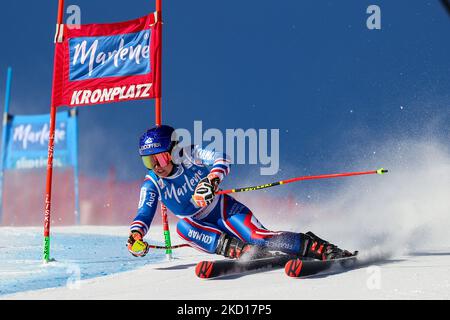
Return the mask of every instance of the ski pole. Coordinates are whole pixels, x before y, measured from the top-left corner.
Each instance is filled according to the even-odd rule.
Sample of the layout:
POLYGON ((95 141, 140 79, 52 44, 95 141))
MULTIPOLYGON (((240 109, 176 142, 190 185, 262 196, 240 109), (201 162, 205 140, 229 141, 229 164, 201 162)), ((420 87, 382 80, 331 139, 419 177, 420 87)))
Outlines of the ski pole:
POLYGON ((140 240, 136 240, 133 244, 130 251, 138 253, 145 249, 148 250, 149 248, 152 249, 159 249, 166 250, 170 249, 170 250, 183 247, 191 247, 191 245, 186 243, 185 244, 181 244, 168 247, 169 246, 163 246, 146 244, 145 242, 140 240))
POLYGON ((341 173, 333 174, 328 174, 312 176, 305 176, 288 179, 270 183, 257 186, 239 188, 226 190, 221 190, 215 193, 218 194, 225 194, 241 192, 253 191, 267 188, 275 186, 282 185, 294 182, 306 180, 311 180, 342 177, 361 175, 376 174, 384 174, 389 171, 383 168, 379 168, 381 169, 376 170, 360 172, 341 173))
POLYGON ((191 245, 186 243, 184 244, 174 245, 169 247, 165 246, 151 245, 149 243, 148 247, 152 249, 175 249, 183 247, 191 247, 191 245))

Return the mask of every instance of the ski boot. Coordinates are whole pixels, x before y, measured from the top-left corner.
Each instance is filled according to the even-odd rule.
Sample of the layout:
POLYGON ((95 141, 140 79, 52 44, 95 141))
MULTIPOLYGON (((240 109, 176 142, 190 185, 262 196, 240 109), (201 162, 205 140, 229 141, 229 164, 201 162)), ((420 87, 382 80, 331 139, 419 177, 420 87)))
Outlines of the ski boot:
POLYGON ((216 250, 216 254, 217 254, 233 259, 241 259, 245 256, 245 259, 256 259, 266 257, 271 254, 263 247, 249 244, 244 242, 239 239, 235 238, 224 233, 220 236, 216 250))
POLYGON ((357 252, 352 253, 347 250, 340 249, 335 245, 328 242, 320 238, 310 231, 305 234, 306 241, 303 256, 320 260, 330 260, 350 257, 355 256, 357 252))

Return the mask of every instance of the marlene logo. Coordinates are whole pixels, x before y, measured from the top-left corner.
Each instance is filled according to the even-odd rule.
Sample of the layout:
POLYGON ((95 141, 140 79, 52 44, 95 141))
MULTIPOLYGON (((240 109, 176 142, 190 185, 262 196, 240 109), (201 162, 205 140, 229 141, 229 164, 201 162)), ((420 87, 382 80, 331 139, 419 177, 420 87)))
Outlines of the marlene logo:
POLYGON ((99 37, 88 37, 74 38, 69 40, 70 52, 70 81, 91 79, 103 77, 110 77, 145 74, 150 72, 150 46, 151 30, 145 30, 140 32, 120 35, 99 37))
MULTIPOLYGON (((13 142, 15 145, 19 143, 21 149, 27 150, 30 144, 34 145, 45 146, 47 145, 49 136, 49 129, 48 124, 44 124, 40 129, 33 131, 33 128, 31 124, 25 125, 22 124, 14 128, 13 135, 13 142)), ((55 129, 55 144, 65 140, 66 136, 66 132, 64 128, 65 124, 61 123, 61 129, 55 129)))

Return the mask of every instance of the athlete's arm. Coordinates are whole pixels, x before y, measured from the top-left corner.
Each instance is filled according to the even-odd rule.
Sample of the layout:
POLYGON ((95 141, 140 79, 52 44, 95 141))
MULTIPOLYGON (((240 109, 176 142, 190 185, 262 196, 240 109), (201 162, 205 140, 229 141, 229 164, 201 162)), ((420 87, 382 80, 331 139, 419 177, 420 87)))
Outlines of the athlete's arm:
POLYGON ((155 215, 159 199, 159 193, 158 188, 151 179, 147 175, 146 179, 142 185, 140 192, 140 197, 139 202, 138 209, 137 213, 130 226, 130 232, 136 231, 140 233, 144 237, 147 233, 150 226, 155 215))
POLYGON ((133 255, 137 257, 143 257, 148 253, 149 247, 148 243, 142 239, 147 233, 156 212, 158 201, 158 189, 148 175, 141 188, 140 197, 137 214, 130 226, 130 232, 127 244, 128 251, 133 255))
POLYGON ((219 189, 219 185, 230 170, 230 164, 231 162, 229 158, 225 153, 202 149, 197 146, 193 146, 192 149, 191 154, 196 163, 200 163, 206 166, 212 166, 209 174, 199 182, 194 192, 193 199, 199 208, 207 206, 213 202, 216 193, 219 189))
POLYGON ((228 155, 222 152, 214 151, 209 150, 201 148, 197 145, 191 147, 191 155, 195 162, 196 163, 200 163, 207 166, 211 166, 210 175, 208 176, 217 177, 218 179, 218 183, 222 182, 225 176, 229 174, 230 170, 230 165, 231 161, 228 155))

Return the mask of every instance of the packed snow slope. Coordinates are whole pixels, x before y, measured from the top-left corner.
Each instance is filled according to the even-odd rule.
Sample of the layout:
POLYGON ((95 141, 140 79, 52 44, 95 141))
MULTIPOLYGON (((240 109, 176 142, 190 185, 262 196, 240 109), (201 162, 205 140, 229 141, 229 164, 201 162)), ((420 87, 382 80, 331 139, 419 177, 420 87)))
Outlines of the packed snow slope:
MULTIPOLYGON (((127 227, 61 227, 54 231, 53 252, 56 261, 45 265, 40 261, 41 248, 39 239, 41 233, 39 228, 0 228, 0 247, 2 258, 0 265, 0 299, 184 299, 335 299, 450 299, 450 250, 437 250, 416 252, 401 256, 388 258, 378 256, 376 261, 362 268, 313 276, 305 279, 292 279, 287 277, 282 269, 273 271, 213 280, 203 280, 196 277, 194 273, 195 263, 201 260, 215 258, 190 248, 176 250, 174 261, 166 261, 163 251, 151 251, 145 258, 135 258, 129 255, 124 246, 127 232, 127 227), (12 234, 23 236, 11 244, 12 234), (27 241, 22 243, 21 238, 27 241)), ((150 238, 161 239, 159 230, 153 230, 150 238)))
MULTIPOLYGON (((346 167, 347 171, 379 167, 382 158, 382 166, 389 169, 389 175, 330 180, 338 191, 318 196, 311 192, 311 202, 300 202, 297 210, 292 212, 280 206, 270 208, 256 205, 250 208, 268 229, 304 232, 311 231, 345 249, 360 251, 361 257, 369 258, 370 263, 357 269, 318 275, 303 279, 289 279, 282 269, 214 280, 199 280, 194 273, 195 264, 201 260, 218 258, 186 247, 174 251, 175 260, 166 261, 163 250, 151 250, 146 257, 136 258, 130 255, 125 248, 128 232, 128 227, 108 227, 94 226, 52 228, 51 256, 57 260, 46 265, 42 264, 42 228, 0 227, 0 299, 269 299, 450 299, 450 154, 448 140, 444 143, 425 141, 403 141, 383 142, 376 152, 378 158, 356 160, 346 167)), ((162 227, 154 225, 145 239, 153 243, 162 244, 162 227)), ((175 231, 176 226, 172 224, 173 243, 181 243, 175 231)), ((314 182, 301 184, 305 194, 314 182)))

